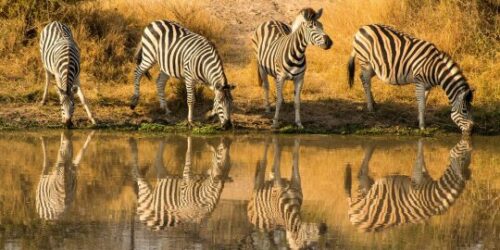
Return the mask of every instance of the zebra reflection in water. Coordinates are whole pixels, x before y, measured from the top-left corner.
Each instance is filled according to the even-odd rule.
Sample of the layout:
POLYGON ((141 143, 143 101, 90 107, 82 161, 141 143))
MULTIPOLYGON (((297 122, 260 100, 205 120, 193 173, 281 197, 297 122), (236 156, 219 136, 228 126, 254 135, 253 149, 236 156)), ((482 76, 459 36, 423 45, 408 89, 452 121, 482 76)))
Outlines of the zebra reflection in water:
POLYGON ((349 207, 348 213, 351 223, 363 231, 379 231, 396 225, 420 223, 424 222, 433 216, 445 213, 464 190, 466 182, 470 176, 469 168, 472 148, 469 139, 462 139, 450 152, 450 164, 438 180, 434 180, 428 175, 425 165, 423 151, 423 143, 420 139, 418 143, 417 157, 411 177, 402 175, 392 175, 374 181, 368 174, 368 164, 374 150, 373 146, 367 147, 358 177, 360 186, 355 197, 351 197, 351 169, 349 164, 346 168, 345 185, 349 207))
POLYGON ((212 153, 212 163, 207 175, 196 175, 191 172, 191 155, 192 147, 191 138, 187 137, 187 148, 184 168, 181 176, 168 174, 163 164, 164 141, 161 141, 157 153, 154 165, 156 169, 157 181, 154 188, 145 180, 144 175, 138 168, 138 156, 137 143, 135 139, 130 140, 135 175, 138 189, 137 198, 137 212, 140 221, 153 230, 158 230, 168 227, 174 227, 180 224, 199 224, 212 213, 218 202, 230 169, 230 159, 229 155, 230 143, 229 139, 222 139, 216 148, 210 145, 212 153))
POLYGON ((36 210, 41 219, 48 221, 54 221, 60 219, 68 208, 74 199, 76 187, 76 172, 84 153, 88 146, 94 133, 93 131, 88 135, 84 144, 75 158, 73 160, 73 140, 71 132, 66 131, 61 133, 60 146, 57 157, 57 161, 51 169, 47 155, 46 138, 41 136, 41 143, 43 154, 43 169, 37 189, 36 194, 36 210))
POLYGON ((302 221, 300 213, 303 199, 299 169, 299 139, 295 139, 294 144, 293 153, 292 174, 289 180, 281 177, 280 172, 281 147, 277 138, 273 138, 274 150, 274 157, 273 170, 271 174, 271 180, 266 181, 265 176, 267 161, 267 153, 269 145, 265 145, 263 158, 257 162, 253 194, 248 206, 247 214, 250 222, 258 229, 266 233, 255 232, 245 239, 244 243, 247 248, 256 249, 268 248, 272 246, 279 247, 288 247, 292 249, 314 248, 318 243, 320 236, 326 232, 326 225, 322 223, 307 223, 302 221))

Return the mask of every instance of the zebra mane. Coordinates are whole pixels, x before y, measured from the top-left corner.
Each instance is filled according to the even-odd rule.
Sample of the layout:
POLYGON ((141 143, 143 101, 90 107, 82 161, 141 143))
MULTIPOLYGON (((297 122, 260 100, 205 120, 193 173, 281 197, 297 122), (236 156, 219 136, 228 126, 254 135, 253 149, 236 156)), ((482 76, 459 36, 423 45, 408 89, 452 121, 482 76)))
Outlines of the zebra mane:
POLYGON ((319 18, 322 14, 322 9, 319 9, 317 12, 311 8, 305 8, 300 11, 298 16, 295 19, 292 24, 292 32, 296 31, 300 26, 300 25, 306 21, 314 21, 319 19, 319 18))

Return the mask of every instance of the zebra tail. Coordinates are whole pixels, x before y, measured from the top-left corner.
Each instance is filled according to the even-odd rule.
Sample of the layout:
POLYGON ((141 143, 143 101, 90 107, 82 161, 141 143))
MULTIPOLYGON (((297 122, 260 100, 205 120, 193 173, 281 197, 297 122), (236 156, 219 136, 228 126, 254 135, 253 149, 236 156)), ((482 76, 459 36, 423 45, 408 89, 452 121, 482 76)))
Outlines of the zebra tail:
POLYGON ((261 76, 260 67, 258 62, 257 60, 255 64, 256 66, 256 74, 258 86, 260 86, 260 88, 263 84, 263 79, 262 81, 261 76))
MULTIPOLYGON (((143 55, 142 50, 142 42, 140 42, 136 50, 134 57, 136 64, 139 65, 142 63, 142 59, 143 55)), ((151 73, 150 75, 149 71, 145 71, 144 74, 150 81, 152 78, 151 73)))
POLYGON ((353 51, 350 56, 348 63, 348 84, 351 89, 354 83, 355 64, 355 60, 356 56, 355 51, 353 51))
POLYGON ((344 189, 349 201, 350 201, 351 197, 352 178, 351 169, 351 165, 349 164, 347 164, 345 169, 344 182, 344 189))

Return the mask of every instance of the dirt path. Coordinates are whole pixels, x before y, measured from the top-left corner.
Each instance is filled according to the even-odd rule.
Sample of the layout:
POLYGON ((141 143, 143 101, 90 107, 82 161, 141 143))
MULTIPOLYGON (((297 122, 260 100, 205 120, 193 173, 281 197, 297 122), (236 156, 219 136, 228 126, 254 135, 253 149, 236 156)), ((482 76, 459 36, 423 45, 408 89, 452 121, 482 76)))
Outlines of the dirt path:
POLYGON ((301 9, 307 7, 320 8, 322 1, 314 0, 276 1, 278 0, 255 0, 251 1, 243 0, 228 0, 224 1, 216 0, 209 0, 207 3, 207 9, 220 19, 226 21, 228 34, 226 35, 227 39, 225 42, 226 57, 228 58, 228 64, 241 65, 247 63, 248 56, 241 56, 241 53, 248 54, 252 53, 251 39, 252 33, 257 26, 263 22, 273 19, 283 21, 288 23, 292 22, 295 17, 301 9), (236 9, 234 6, 238 6, 236 9))

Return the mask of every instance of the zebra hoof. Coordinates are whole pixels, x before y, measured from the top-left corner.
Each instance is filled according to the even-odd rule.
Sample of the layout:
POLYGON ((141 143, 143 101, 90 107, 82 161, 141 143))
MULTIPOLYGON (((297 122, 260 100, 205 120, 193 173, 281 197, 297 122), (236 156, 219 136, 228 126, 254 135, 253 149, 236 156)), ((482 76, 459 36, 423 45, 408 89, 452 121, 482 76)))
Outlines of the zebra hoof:
POLYGON ((42 107, 43 106, 46 104, 46 101, 44 100, 39 103, 42 107))
POLYGON ((191 122, 189 122, 187 123, 187 127, 190 131, 191 130, 196 127, 195 126, 192 122, 191 122))
POLYGON ((279 127, 279 122, 273 122, 272 126, 270 127, 273 129, 278 129, 279 127))

